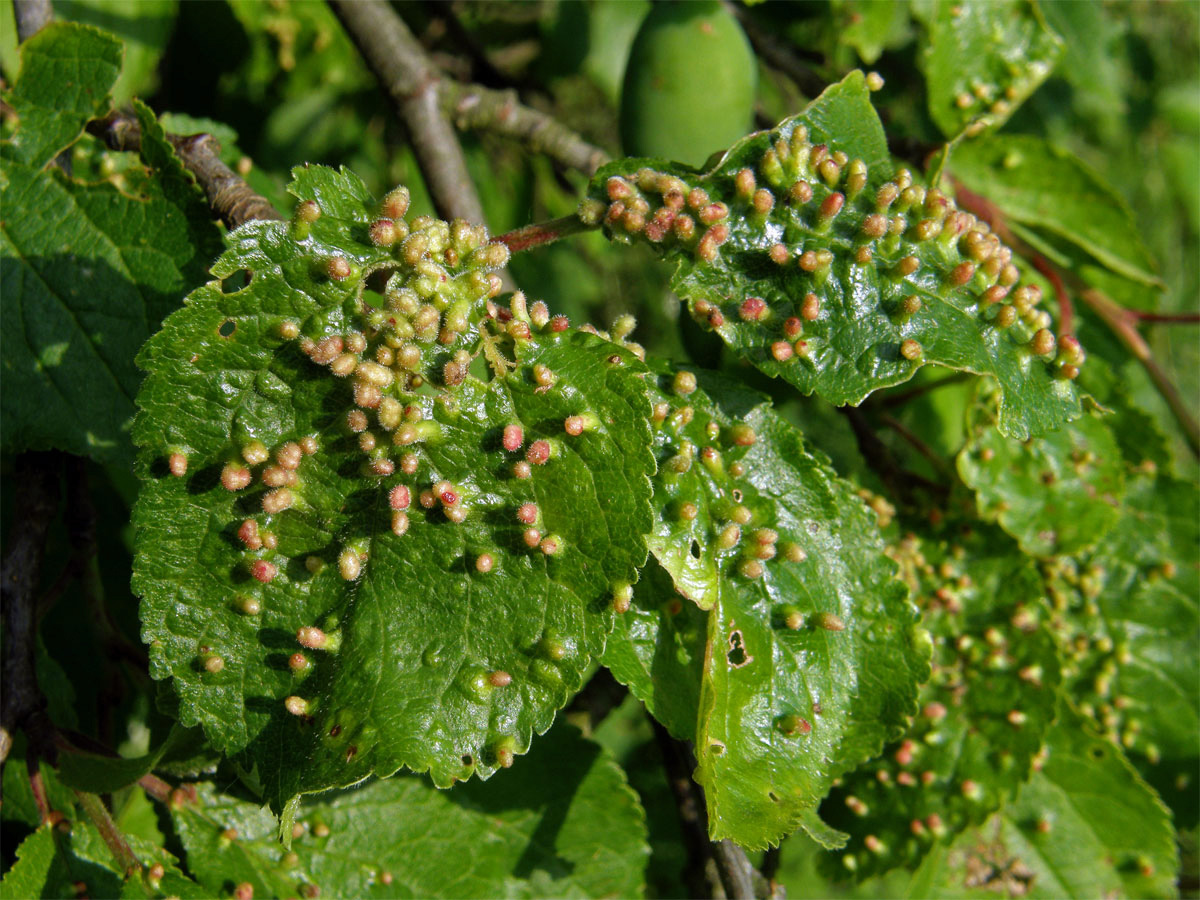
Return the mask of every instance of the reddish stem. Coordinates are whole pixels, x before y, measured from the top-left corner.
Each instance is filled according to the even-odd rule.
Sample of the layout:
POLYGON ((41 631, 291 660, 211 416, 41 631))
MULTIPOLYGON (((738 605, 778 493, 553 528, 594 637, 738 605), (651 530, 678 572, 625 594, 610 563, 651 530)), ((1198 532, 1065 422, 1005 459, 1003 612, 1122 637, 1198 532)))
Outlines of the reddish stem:
POLYGON ((576 214, 523 227, 494 238, 495 241, 506 245, 512 253, 522 252, 536 247, 545 245, 575 234, 590 230, 595 227, 583 223, 576 214))
POLYGON ((1137 321, 1151 323, 1180 324, 1200 324, 1200 313, 1159 313, 1142 311, 1130 309, 1126 309, 1126 314, 1137 321))
POLYGON ((172 789, 170 785, 160 778, 152 774, 148 774, 139 779, 138 784, 152 798, 162 803, 167 803, 170 799, 172 789))
POLYGON ((1135 326, 1135 319, 1129 315, 1130 311, 1120 306, 1100 291, 1089 289, 1081 292, 1081 298, 1108 326, 1117 338, 1142 365, 1178 421, 1194 453, 1200 456, 1200 427, 1191 410, 1165 372, 1153 358, 1151 349, 1135 326))
POLYGON ((81 791, 75 791, 77 799, 85 813, 99 832, 102 838, 122 870, 127 876, 141 868, 141 864, 122 832, 103 803, 97 795, 81 791))
POLYGON ((49 821, 51 810, 43 776, 40 770, 40 761, 36 756, 32 755, 26 759, 27 768, 31 791, 39 813, 40 823, 45 824, 49 821))

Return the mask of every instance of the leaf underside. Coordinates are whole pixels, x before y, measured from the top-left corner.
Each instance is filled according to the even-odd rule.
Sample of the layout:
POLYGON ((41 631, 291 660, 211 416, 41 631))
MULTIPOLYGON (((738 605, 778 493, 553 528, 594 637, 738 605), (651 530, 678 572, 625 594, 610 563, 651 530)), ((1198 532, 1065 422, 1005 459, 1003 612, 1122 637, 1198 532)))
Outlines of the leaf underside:
POLYGON ((981 821, 1011 798, 1028 778, 1055 714, 1061 671, 1037 568, 998 529, 944 526, 939 537, 922 540, 910 535, 891 548, 913 590, 935 645, 932 679, 920 690, 921 712, 900 740, 889 745, 881 756, 847 775, 820 810, 830 824, 852 835, 845 852, 828 861, 832 872, 871 876, 899 866, 914 868, 931 849, 981 821))

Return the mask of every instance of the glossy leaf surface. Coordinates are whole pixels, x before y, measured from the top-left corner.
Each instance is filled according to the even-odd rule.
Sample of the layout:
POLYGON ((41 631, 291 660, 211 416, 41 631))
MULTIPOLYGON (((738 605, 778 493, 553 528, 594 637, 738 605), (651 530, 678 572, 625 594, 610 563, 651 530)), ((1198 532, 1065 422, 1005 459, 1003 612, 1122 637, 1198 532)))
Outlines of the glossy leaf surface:
POLYGON ((91 28, 54 24, 41 31, 24 50, 25 68, 11 99, 22 111, 16 132, 0 153, 0 194, 5 212, 0 228, 0 326, 6 338, 2 369, 5 386, 0 412, 5 449, 54 448, 107 461, 129 462, 132 452, 127 435, 140 375, 133 362, 138 349, 193 284, 199 283, 220 242, 202 199, 149 114, 145 116, 144 160, 154 171, 133 168, 122 182, 82 183, 43 163, 78 138, 88 117, 107 110, 106 93, 118 71, 120 45, 91 28), (57 99, 45 93, 51 88, 37 80, 72 71, 72 88, 57 99))
POLYGON ((994 377, 1001 387, 1000 427, 1016 439, 1051 430, 1080 414, 1080 403, 1039 303, 1040 290, 1021 284, 1010 253, 980 220, 958 210, 943 193, 916 185, 907 169, 892 173, 883 132, 861 72, 829 88, 800 115, 737 142, 708 173, 656 160, 619 160, 598 171, 580 214, 619 241, 643 241, 678 264, 671 284, 695 317, 761 370, 839 405, 860 403, 871 391, 905 381, 925 362, 994 377))
POLYGON ((679 375, 661 367, 655 396, 656 450, 660 461, 654 500, 658 516, 650 547, 666 571, 638 583, 631 612, 621 619, 605 660, 676 736, 693 739, 709 810, 710 835, 754 848, 773 844, 801 825, 828 832, 815 819, 815 807, 837 775, 876 753, 913 711, 916 684, 925 677, 928 651, 916 632, 914 611, 883 550, 873 518, 849 486, 807 447, 796 430, 749 393, 720 380, 679 375), (675 590, 709 611, 703 617, 675 590))
POLYGON ((354 783, 372 772, 429 771, 440 786, 510 764, 550 722, 604 648, 615 587, 633 581, 646 553, 653 460, 642 371, 633 355, 590 335, 535 327, 515 300, 511 333, 489 316, 489 260, 502 261, 480 231, 419 218, 406 238, 378 245, 364 238, 378 210, 353 176, 313 168, 297 171, 296 195, 320 207, 313 221, 250 224, 234 234, 214 273, 252 272, 250 284, 228 295, 214 283, 195 292, 140 357, 148 371, 136 433, 145 483, 135 515, 140 537, 134 577, 154 676, 173 679, 184 724, 200 724, 218 750, 243 754, 276 810, 298 793, 354 783), (361 280, 372 268, 389 281, 382 307, 360 301, 361 280), (474 354, 482 353, 498 374, 487 384, 466 372, 474 354))

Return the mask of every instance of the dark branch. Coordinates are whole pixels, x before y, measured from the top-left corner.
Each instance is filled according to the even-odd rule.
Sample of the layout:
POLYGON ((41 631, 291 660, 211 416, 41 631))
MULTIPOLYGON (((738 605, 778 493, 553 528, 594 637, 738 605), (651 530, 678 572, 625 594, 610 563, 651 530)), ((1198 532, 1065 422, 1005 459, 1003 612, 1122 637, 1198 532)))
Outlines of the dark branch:
POLYGON ((556 119, 535 109, 522 105, 514 90, 496 90, 476 85, 462 85, 455 82, 442 81, 440 87, 443 108, 452 116, 457 127, 462 130, 470 129, 492 133, 519 141, 534 152, 543 154, 565 166, 590 176, 610 158, 604 150, 591 144, 556 119))
POLYGON ((439 87, 442 77, 405 23, 383 0, 330 0, 331 7, 360 51, 364 59, 393 102, 397 115, 406 128, 427 186, 439 215, 446 220, 458 218, 477 223, 484 223, 482 206, 467 170, 463 153, 453 129, 440 104, 439 87))
MULTIPOLYGON (((185 167, 193 174, 204 191, 214 213, 231 229, 253 220, 279 220, 283 217, 268 200, 255 192, 247 183, 219 159, 220 145, 211 134, 199 134, 186 136, 167 134, 167 138, 174 147, 185 167)), ((141 147, 141 135, 139 123, 134 117, 115 113, 103 119, 92 122, 88 127, 89 132, 102 140, 111 150, 139 152, 141 147)))
POLYGON ((669 786, 675 798, 688 861, 683 876, 691 897, 725 897, 729 900, 751 900, 755 897, 753 868, 742 849, 729 840, 714 842, 709 840, 706 808, 703 790, 692 777, 696 762, 687 744, 672 737, 662 725, 650 717, 663 761, 669 786))
POLYGON ((39 31, 53 19, 53 9, 50 0, 15 0, 14 7, 17 28, 18 42, 22 43, 39 31))
POLYGON ((30 740, 30 757, 54 758, 54 729, 45 711, 46 701, 37 682, 35 653, 37 625, 36 593, 40 578, 46 535, 59 507, 61 459, 58 454, 26 453, 16 458, 14 511, 7 552, 0 570, 0 603, 3 620, 3 690, 0 696, 0 765, 8 758, 16 728, 24 728, 30 740))

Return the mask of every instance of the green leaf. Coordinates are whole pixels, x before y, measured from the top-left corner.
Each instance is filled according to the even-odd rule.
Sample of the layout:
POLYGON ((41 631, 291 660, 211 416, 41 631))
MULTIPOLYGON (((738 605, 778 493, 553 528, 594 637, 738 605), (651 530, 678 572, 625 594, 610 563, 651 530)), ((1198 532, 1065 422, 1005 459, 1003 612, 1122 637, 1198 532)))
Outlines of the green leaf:
POLYGON ((135 839, 129 840, 136 855, 147 867, 157 862, 164 867, 163 877, 156 881, 147 880, 148 871, 122 872, 95 827, 85 819, 76 819, 61 829, 43 826, 23 841, 17 849, 18 860, 0 883, 0 897, 4 900, 25 900, 32 897, 73 897, 77 896, 151 898, 171 897, 200 898, 206 896, 195 882, 181 873, 174 857, 166 851, 135 839))
POLYGON ((908 3, 881 3, 870 0, 841 0, 833 5, 837 11, 837 34, 839 43, 852 47, 864 63, 871 65, 879 59, 885 48, 902 45, 910 36, 908 3))
POLYGON ((1060 667, 1038 570, 998 529, 959 524, 941 529, 936 539, 922 540, 911 534, 892 548, 924 614, 923 623, 932 634, 935 651, 932 680, 920 690, 921 711, 901 740, 844 778, 820 810, 829 823, 852 835, 846 851, 829 862, 833 874, 847 870, 863 878, 899 866, 914 868, 928 852, 972 824, 978 824, 1013 796, 1028 778, 1056 710, 1060 667))
POLYGON ((1039 137, 1028 135, 1000 135, 961 144, 951 158, 950 169, 970 190, 987 198, 1010 220, 1050 233, 1079 247, 1115 273, 1144 285, 1163 287, 1129 206, 1100 176, 1075 155, 1039 137))
MULTIPOLYGON (((119 188, 115 183, 86 184, 70 180, 57 169, 38 170, 6 158, 0 161, 0 199, 6 210, 0 233, 0 324, 7 338, 2 371, 6 385, 0 410, 5 449, 56 448, 106 461, 128 463, 132 449, 125 437, 140 376, 133 362, 138 349, 189 287, 200 281, 220 242, 206 205, 146 107, 138 106, 144 135, 143 158, 155 171, 132 170, 119 188)), ((38 54, 65 59, 68 52, 84 54, 89 41, 109 46, 92 28, 51 24, 30 42, 58 36, 38 54)), ((39 118, 35 110, 21 119, 15 141, 32 129, 53 130, 53 124, 39 118)), ((41 88, 22 88, 27 78, 52 77, 37 66, 27 67, 13 92, 29 91, 39 97, 41 88)), ((73 139, 92 111, 79 111, 73 139)), ((55 138, 56 149, 70 139, 55 138)))
POLYGON ((1174 837, 1167 811, 1114 744, 1091 735, 1084 720, 1068 708, 1048 736, 1046 763, 1012 803, 979 830, 966 831, 946 852, 930 856, 916 875, 909 895, 930 898, 994 897, 999 893, 1032 898, 1090 898, 1103 896, 1176 897, 1175 876, 1178 867, 1174 837))
POLYGON ((847 483, 841 482, 826 462, 811 453, 796 430, 749 393, 712 377, 696 380, 662 373, 655 399, 656 449, 660 463, 653 500, 659 517, 648 543, 678 591, 709 610, 706 618, 679 598, 653 566, 634 593, 635 606, 614 633, 604 660, 674 735, 693 739, 709 810, 710 835, 756 849, 773 844, 808 821, 815 824, 815 807, 835 777, 876 753, 914 710, 915 686, 927 673, 927 649, 917 634, 914 612, 881 545, 874 519, 847 483))
POLYGON ((4 900, 24 900, 28 898, 47 896, 45 890, 48 886, 51 868, 55 860, 56 850, 51 826, 43 826, 24 839, 16 849, 16 861, 0 882, 0 897, 4 900))
POLYGON ((150 753, 134 758, 108 757, 85 753, 61 753, 59 759, 58 774, 63 783, 78 790, 100 793, 110 793, 133 783, 156 768, 160 760, 178 748, 193 745, 194 733, 175 725, 160 746, 150 753))
POLYGON ((947 137, 974 133, 1002 125, 1019 105, 1035 91, 1050 74, 1063 50, 1063 40, 1048 27, 1035 0, 975 0, 968 2, 937 0, 935 12, 927 20, 927 32, 919 57, 927 86, 927 100, 930 116, 947 137))
POLYGON ((376 245, 366 235, 380 209, 352 175, 315 167, 296 170, 295 195, 320 206, 318 219, 248 225, 237 231, 214 271, 221 278, 248 269, 250 284, 227 295, 214 284, 197 290, 140 357, 148 371, 135 432, 145 484, 133 517, 138 530, 135 582, 154 677, 173 679, 183 724, 201 724, 215 748, 242 755, 277 811, 294 796, 408 768, 430 772, 441 786, 510 764, 582 683, 613 625, 613 590, 633 581, 646 556, 653 462, 643 368, 632 354, 594 336, 530 321, 523 296, 515 298, 507 326, 488 313, 506 252, 480 229, 423 218, 395 225, 410 236, 376 245), (384 307, 358 299, 371 273, 388 280, 384 307), (498 374, 487 384, 465 371, 480 352, 498 374))
POLYGON ((1119 743, 1145 762, 1147 774, 1163 769, 1168 784, 1180 773, 1185 778, 1164 795, 1173 806, 1181 799, 1194 805, 1194 778, 1200 756, 1200 655, 1194 638, 1200 627, 1200 592, 1197 588, 1196 547, 1200 545, 1200 493, 1195 485, 1153 472, 1149 466, 1133 474, 1119 521, 1093 553, 1046 563, 1045 573, 1056 613, 1055 625, 1067 653, 1066 683, 1084 714, 1090 716, 1114 743, 1119 743))
POLYGON ((1087 548, 1103 538, 1116 521, 1124 491, 1126 465, 1113 434, 1098 415, 1086 415, 1045 436, 1022 442, 1005 437, 997 427, 994 398, 984 392, 968 410, 968 440, 957 459, 958 470, 966 485, 975 491, 979 513, 983 518, 996 521, 1019 542, 1025 552, 1038 557, 1073 553, 1087 548))
POLYGON ((102 116, 109 110, 109 94, 121 71, 123 47, 115 38, 95 28, 67 23, 52 22, 21 45, 21 73, 7 98, 19 119, 17 131, 9 140, 0 143, 0 156, 40 170, 79 136, 88 120, 102 116))
POLYGON ((661 254, 679 260, 671 287, 688 301, 692 314, 761 370, 838 405, 857 404, 874 390, 905 381, 925 362, 994 377, 1002 387, 1001 428, 1018 439, 1050 430, 1081 413, 1063 358, 1050 362, 1055 347, 1033 287, 1015 285, 1020 276, 1007 249, 975 217, 959 212, 941 192, 916 186, 906 169, 892 177, 886 143, 862 74, 856 71, 829 88, 800 115, 736 143, 707 174, 655 160, 620 160, 602 168, 593 179, 581 215, 618 241, 644 240, 661 254))
POLYGON ((1042 0, 1039 6, 1050 28, 1064 39, 1064 50, 1054 74, 1070 83, 1075 107, 1082 113, 1113 122, 1118 128, 1128 110, 1123 84, 1123 48, 1125 25, 1120 14, 1099 4, 1074 2, 1070 0, 1042 0))
MULTIPOLYGON (((19 734, 16 738, 13 749, 3 770, 3 805, 0 809, 0 817, 5 821, 18 821, 34 829, 40 824, 41 816, 32 791, 25 755, 25 737, 19 734)), ((52 810, 65 811, 71 809, 75 801, 74 793, 59 780, 56 769, 39 760, 38 767, 46 793, 48 807, 52 810)))
POLYGON ((199 785, 196 800, 171 809, 191 870, 211 892, 226 891, 241 883, 252 885, 255 896, 302 896, 318 887, 321 896, 582 897, 641 897, 647 855, 645 815, 622 773, 607 753, 568 726, 554 729, 502 779, 458 785, 451 791, 438 791, 422 777, 402 775, 301 806, 289 851, 277 842, 275 818, 258 806, 217 792, 210 784, 199 785))
POLYGON ((121 37, 124 47, 124 63, 121 74, 112 89, 115 104, 126 105, 135 95, 148 96, 154 93, 158 80, 156 71, 173 29, 177 10, 177 0, 61 0, 55 6, 55 13, 62 18, 99 27, 121 37))

